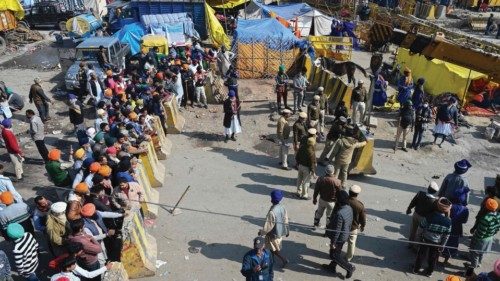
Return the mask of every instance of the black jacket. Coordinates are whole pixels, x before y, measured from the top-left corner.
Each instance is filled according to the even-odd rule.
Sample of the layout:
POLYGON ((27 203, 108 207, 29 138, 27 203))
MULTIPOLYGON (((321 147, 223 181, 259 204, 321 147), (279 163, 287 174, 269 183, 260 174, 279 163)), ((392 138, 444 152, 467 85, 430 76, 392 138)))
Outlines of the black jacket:
MULTIPOLYGON (((223 109, 224 107, 224 117, 223 124, 225 128, 230 128, 231 126, 231 122, 233 115, 237 115, 241 127, 240 114, 240 110, 238 109, 235 113, 233 110, 231 105, 231 101, 228 97, 224 102, 223 109)), ((240 107, 240 102, 241 101, 237 100, 238 108, 240 107)))
POLYGON ((348 239, 351 229, 353 218, 353 211, 350 205, 344 205, 339 208, 336 212, 332 213, 330 218, 330 222, 327 228, 334 231, 326 231, 326 234, 330 239, 331 244, 340 244, 345 243, 348 239))

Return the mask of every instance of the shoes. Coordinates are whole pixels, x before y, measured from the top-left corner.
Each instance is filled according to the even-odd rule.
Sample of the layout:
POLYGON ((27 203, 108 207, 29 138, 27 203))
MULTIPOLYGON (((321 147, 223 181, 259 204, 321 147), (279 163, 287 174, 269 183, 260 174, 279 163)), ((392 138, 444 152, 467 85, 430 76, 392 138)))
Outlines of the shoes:
POLYGON ((208 109, 208 105, 205 104, 204 107, 206 109, 208 109))
POLYGON ((420 273, 420 269, 417 269, 413 267, 412 272, 414 274, 419 274, 420 273))
POLYGON ((431 278, 432 276, 432 272, 426 271, 424 273, 425 276, 431 278))
POLYGON ((301 196, 301 199, 305 200, 309 200, 310 198, 307 196, 301 196))
POLYGON ((347 279, 351 278, 356 268, 354 267, 356 266, 352 266, 352 268, 349 272, 348 270, 347 273, 345 277, 347 279))
POLYGON ((236 139, 234 136, 232 137, 231 138, 232 141, 236 141, 236 139))
POLYGON ((228 143, 228 139, 230 139, 226 136, 225 140, 223 141, 226 143, 228 143))
POLYGON ((282 265, 282 269, 283 267, 284 269, 289 262, 288 258, 287 260, 286 258, 282 265))
POLYGON ((322 227, 321 223, 316 223, 313 225, 315 230, 316 229, 317 229, 322 227))
POLYGON ((408 152, 407 148, 403 148, 401 149, 405 152, 408 152))
POLYGON ((325 270, 330 271, 330 272, 335 274, 336 272, 337 274, 336 269, 336 268, 331 266, 329 265, 331 264, 322 264, 321 267, 325 270))
POLYGON ((289 167, 281 167, 282 170, 284 170, 288 171, 293 170, 289 167))

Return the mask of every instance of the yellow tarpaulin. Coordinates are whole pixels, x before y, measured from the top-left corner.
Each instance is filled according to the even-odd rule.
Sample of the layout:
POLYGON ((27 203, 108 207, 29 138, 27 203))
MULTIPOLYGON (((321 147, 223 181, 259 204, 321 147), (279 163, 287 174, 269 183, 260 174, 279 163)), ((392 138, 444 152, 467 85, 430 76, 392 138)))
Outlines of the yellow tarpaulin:
POLYGON ((205 10, 207 26, 207 30, 210 38, 215 46, 218 47, 224 45, 228 48, 230 48, 230 38, 226 35, 224 30, 222 26, 216 17, 214 9, 205 2, 205 10))
POLYGON ((231 9, 235 7, 243 4, 250 1, 251 0, 207 0, 206 2, 212 7, 221 9, 225 8, 226 9, 231 9))
POLYGON ((399 48, 397 57, 396 58, 397 63, 401 65, 401 71, 406 67, 411 69, 414 82, 422 76, 426 81, 424 85, 424 90, 428 93, 435 96, 447 92, 455 93, 462 101, 465 90, 469 87, 470 81, 480 78, 487 77, 486 75, 454 64, 442 61, 437 59, 429 60, 425 57, 417 54, 411 56, 408 49, 399 48))
POLYGON ((149 49, 154 47, 158 47, 158 52, 163 54, 168 55, 168 41, 166 37, 162 35, 155 35, 149 34, 142 37, 142 47, 145 48, 149 49))
POLYGON ((23 18, 25 13, 23 8, 18 0, 0 0, 0 11, 2 11, 9 10, 13 12, 16 18, 20 20, 21 19, 23 18))

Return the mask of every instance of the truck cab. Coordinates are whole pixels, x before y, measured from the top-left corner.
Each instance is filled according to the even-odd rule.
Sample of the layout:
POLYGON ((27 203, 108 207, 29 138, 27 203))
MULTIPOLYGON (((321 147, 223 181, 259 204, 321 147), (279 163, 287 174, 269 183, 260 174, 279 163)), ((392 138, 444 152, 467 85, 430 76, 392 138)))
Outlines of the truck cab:
POLYGON ((60 2, 56 1, 43 1, 36 4, 26 10, 24 21, 31 27, 33 28, 37 26, 45 26, 54 27, 61 30, 66 30, 66 22, 67 20, 84 12, 83 10, 78 10, 72 11, 68 10, 64 4, 60 2))
POLYGON ((118 38, 114 37, 92 37, 85 40, 76 47, 75 60, 68 70, 65 77, 65 85, 67 90, 74 90, 78 85, 77 76, 80 62, 85 62, 94 66, 94 70, 99 78, 105 78, 104 70, 99 65, 97 61, 97 55, 99 51, 99 47, 102 46, 106 49, 108 60, 114 66, 119 69, 124 69, 126 57, 130 54, 130 46, 127 44, 123 44, 119 42, 118 38))

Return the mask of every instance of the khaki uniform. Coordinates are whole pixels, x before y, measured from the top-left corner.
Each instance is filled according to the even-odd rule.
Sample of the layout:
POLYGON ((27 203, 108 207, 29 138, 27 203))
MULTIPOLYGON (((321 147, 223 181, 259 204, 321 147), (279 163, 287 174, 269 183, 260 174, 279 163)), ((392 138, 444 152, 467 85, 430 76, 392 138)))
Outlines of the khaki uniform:
POLYGON ((325 125, 325 116, 326 112, 328 109, 328 99, 326 95, 325 94, 321 94, 323 95, 320 95, 319 106, 320 109, 319 114, 319 119, 318 132, 321 134, 323 134, 324 129, 325 125))
POLYGON ((320 107, 318 103, 318 105, 314 105, 312 102, 308 107, 308 114, 309 128, 316 128, 318 132, 320 132, 319 127, 320 111, 320 107))
POLYGON ((303 137, 307 136, 307 130, 305 122, 301 122, 300 119, 296 121, 293 126, 293 139, 294 149, 298 148, 303 137))
POLYGON ((312 176, 315 172, 316 168, 316 157, 315 153, 316 141, 316 136, 312 136, 308 138, 304 137, 299 149, 297 153, 296 160, 298 164, 297 194, 302 198, 308 198, 308 190, 310 185, 310 181, 312 176))
POLYGON ((342 138, 336 143, 334 148, 332 154, 335 154, 335 160, 334 164, 335 170, 335 177, 342 181, 342 185, 344 185, 347 178, 348 168, 351 162, 353 153, 356 148, 362 147, 366 145, 366 141, 358 142, 355 138, 351 137, 342 138))
POLYGON ((287 120, 284 116, 281 116, 278 121, 277 128, 277 135, 280 142, 280 158, 281 164, 283 168, 287 168, 288 166, 288 157, 290 145, 290 135, 291 129, 289 124, 287 120))

